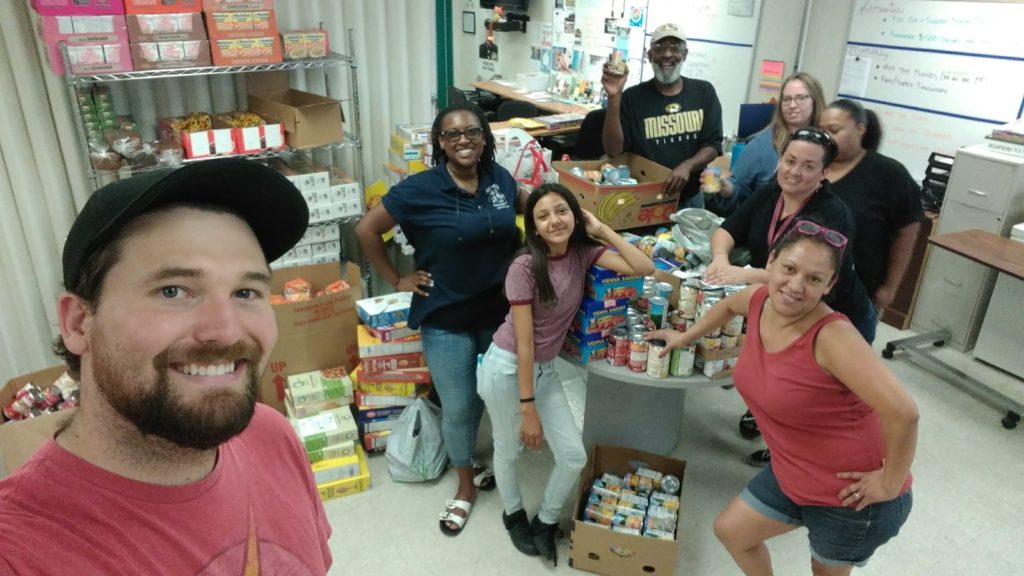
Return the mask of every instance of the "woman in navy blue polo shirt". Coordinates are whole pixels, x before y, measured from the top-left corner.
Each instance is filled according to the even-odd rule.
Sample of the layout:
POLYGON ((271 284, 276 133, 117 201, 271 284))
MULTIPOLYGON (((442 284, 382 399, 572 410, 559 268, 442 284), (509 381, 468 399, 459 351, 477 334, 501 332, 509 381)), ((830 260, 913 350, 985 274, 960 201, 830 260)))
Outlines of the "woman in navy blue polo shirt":
POLYGON ((473 462, 476 433, 485 406, 476 391, 477 354, 485 353, 510 307, 502 292, 508 265, 521 240, 515 222, 517 208, 525 205, 525 193, 520 200, 517 184, 509 172, 495 163, 495 141, 483 113, 472 104, 449 106, 436 117, 431 131, 435 165, 432 169, 412 176, 391 188, 379 204, 368 211, 355 230, 366 257, 383 279, 400 291, 414 292, 408 325, 421 330, 427 364, 442 404, 442 432, 450 459, 459 476, 459 488, 441 515, 440 530, 450 536, 459 534, 468 517, 478 489, 494 489, 494 474, 473 462), (381 235, 398 224, 414 249, 415 271, 402 277, 388 257, 381 235))

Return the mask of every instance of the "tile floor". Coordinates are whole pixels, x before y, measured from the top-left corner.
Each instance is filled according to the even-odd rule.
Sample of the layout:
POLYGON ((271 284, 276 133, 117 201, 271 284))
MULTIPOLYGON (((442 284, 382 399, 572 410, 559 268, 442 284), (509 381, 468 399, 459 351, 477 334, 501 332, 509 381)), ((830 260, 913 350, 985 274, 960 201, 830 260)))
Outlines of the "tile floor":
MULTIPOLYGON (((915 398, 921 413, 918 450, 915 465, 915 509, 900 535, 880 550, 866 567, 853 573, 913 576, 995 575, 1016 573, 1024 559, 1024 424, 1011 432, 1000 427, 1001 413, 903 360, 887 362, 915 398)), ((501 525, 501 504, 496 492, 482 493, 463 534, 451 539, 437 530, 438 514, 455 489, 455 476, 450 472, 434 483, 407 485, 391 483, 383 455, 370 458, 374 487, 365 493, 325 503, 334 530, 331 542, 335 562, 330 574, 431 575, 582 573, 568 566, 569 505, 561 523, 567 535, 562 541, 557 569, 516 552, 501 525)), ((741 462, 741 457, 761 445, 741 439, 735 427, 744 405, 735 391, 712 388, 688 393, 680 443, 671 455, 687 461, 680 526, 681 546, 677 575, 731 575, 740 573, 712 533, 712 521, 727 502, 739 492, 756 471, 741 462)), ((798 530, 769 541, 776 574, 810 574, 806 532, 798 530)), ((942 358, 1024 403, 1024 383, 952 350, 941 350, 942 358)), ((521 464, 521 480, 529 511, 535 511, 551 464, 550 453, 526 454, 521 464)), ((876 349, 904 334, 885 325, 880 326, 876 349)), ((490 452, 490 427, 485 418, 477 451, 485 457, 490 452)), ((571 381, 575 406, 581 406, 585 390, 580 380, 571 381)))

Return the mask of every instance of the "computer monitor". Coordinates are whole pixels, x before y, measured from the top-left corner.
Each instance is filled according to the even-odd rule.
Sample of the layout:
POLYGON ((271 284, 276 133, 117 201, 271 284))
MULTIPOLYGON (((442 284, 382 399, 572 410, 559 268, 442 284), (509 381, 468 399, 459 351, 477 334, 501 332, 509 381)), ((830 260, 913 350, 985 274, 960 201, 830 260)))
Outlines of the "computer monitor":
POLYGON ((739 123, 737 133, 738 138, 745 139, 751 136, 766 127, 770 122, 776 105, 773 103, 755 103, 751 104, 740 104, 739 123))

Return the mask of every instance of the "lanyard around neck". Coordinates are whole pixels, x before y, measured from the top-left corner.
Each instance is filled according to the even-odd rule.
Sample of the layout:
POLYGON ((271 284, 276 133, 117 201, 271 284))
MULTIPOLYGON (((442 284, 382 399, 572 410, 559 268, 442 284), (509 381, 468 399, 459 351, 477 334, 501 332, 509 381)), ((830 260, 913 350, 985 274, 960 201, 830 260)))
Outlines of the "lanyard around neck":
POLYGON ((784 205, 784 193, 780 193, 773 215, 768 233, 768 248, 770 251, 777 241, 782 235, 787 228, 789 224, 802 210, 814 195, 816 191, 804 200, 793 213, 780 222, 779 221, 784 205))

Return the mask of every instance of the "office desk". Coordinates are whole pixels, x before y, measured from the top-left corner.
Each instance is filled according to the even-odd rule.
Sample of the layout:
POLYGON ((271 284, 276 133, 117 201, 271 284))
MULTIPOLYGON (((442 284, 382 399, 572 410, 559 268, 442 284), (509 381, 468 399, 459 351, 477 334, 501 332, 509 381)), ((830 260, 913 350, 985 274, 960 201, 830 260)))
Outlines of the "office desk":
MULTIPOLYGON (((897 350, 907 352, 911 358, 920 362, 920 366, 955 385, 984 402, 998 409, 1008 409, 1001 422, 1005 429, 1014 429, 1019 422, 1024 411, 1024 405, 1004 395, 931 355, 931 347, 942 347, 950 336, 948 327, 908 338, 888 342, 882 353, 883 357, 891 359, 897 350)), ((1024 281, 1024 245, 990 232, 972 229, 954 233, 940 234, 928 239, 934 245, 1024 281)), ((1020 330, 1024 336, 1024 325, 1020 330)))
POLYGON ((469 84, 478 89, 487 91, 507 99, 530 102, 536 105, 539 109, 543 111, 557 114, 574 112, 584 114, 588 113, 590 109, 581 105, 563 103, 555 100, 545 101, 532 100, 525 97, 526 93, 514 88, 495 81, 474 81, 469 84))
MULTIPOLYGON (((541 128, 531 129, 523 129, 534 138, 538 138, 557 135, 577 133, 580 127, 577 123, 577 125, 554 129, 541 128)), ((509 122, 490 122, 491 131, 495 131, 506 128, 515 127, 509 122)))
POLYGON ((674 450, 679 440, 687 390, 719 387, 733 383, 731 378, 711 379, 697 372, 689 377, 650 378, 644 373, 633 372, 624 367, 613 366, 603 359, 584 364, 567 354, 559 356, 577 367, 583 374, 587 386, 582 435, 585 448, 598 444, 628 447, 665 456, 674 450))

